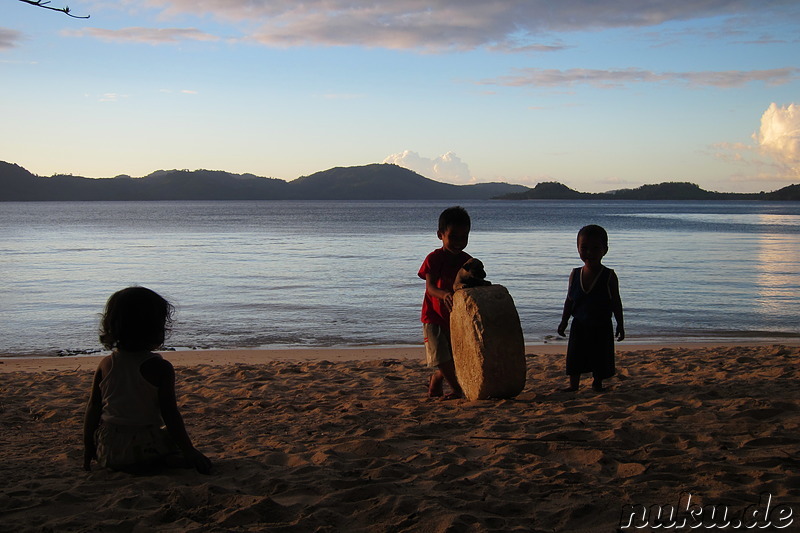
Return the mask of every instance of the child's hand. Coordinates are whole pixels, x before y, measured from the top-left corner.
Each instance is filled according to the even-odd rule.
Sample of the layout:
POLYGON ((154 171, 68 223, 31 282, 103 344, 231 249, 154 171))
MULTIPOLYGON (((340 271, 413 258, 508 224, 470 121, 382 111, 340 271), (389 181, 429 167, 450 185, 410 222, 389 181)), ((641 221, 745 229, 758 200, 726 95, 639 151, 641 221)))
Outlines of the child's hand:
POLYGON ((443 301, 445 305, 448 310, 452 311, 453 305, 453 293, 447 293, 443 299, 443 301))
POLYGON ((616 333, 616 337, 617 341, 621 341, 625 339, 625 334, 624 327, 622 326, 617 326, 616 333))
POLYGON ((211 460, 196 449, 192 449, 192 451, 185 455, 186 459, 192 467, 193 466, 200 474, 209 474, 212 466, 211 460))
POLYGON ((87 448, 84 451, 84 456, 83 469, 86 471, 91 471, 91 463, 93 459, 96 459, 96 455, 95 451, 87 448))
POLYGON ((566 328, 568 324, 568 321, 562 320, 558 327, 557 331, 559 336, 564 337, 566 337, 566 328))

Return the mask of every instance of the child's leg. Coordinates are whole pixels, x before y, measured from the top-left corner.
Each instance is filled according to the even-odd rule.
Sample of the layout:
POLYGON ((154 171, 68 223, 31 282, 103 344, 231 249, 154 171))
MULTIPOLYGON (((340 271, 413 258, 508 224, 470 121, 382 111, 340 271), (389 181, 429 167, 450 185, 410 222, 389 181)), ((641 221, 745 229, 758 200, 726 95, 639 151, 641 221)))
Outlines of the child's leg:
POLYGON ((455 371, 452 359, 449 333, 446 329, 434 324, 423 324, 424 341, 428 366, 437 369, 429 379, 428 397, 443 397, 443 383, 445 379, 458 395, 462 392, 455 379, 455 371))
POLYGON ((428 396, 433 398, 434 397, 439 397, 443 396, 443 384, 444 376, 441 371, 437 369, 430 377, 429 383, 428 396))
POLYGON ((598 392, 602 392, 606 389, 603 388, 602 382, 602 378, 597 378, 595 377, 593 381, 592 387, 594 391, 598 392))
POLYGON ((570 386, 562 391, 567 392, 574 392, 579 390, 580 380, 581 377, 580 374, 570 374, 570 386))
POLYGON ((451 394, 445 395, 445 399, 451 399, 460 398, 463 396, 463 392, 457 379, 454 362, 451 358, 450 360, 442 363, 438 365, 438 372, 443 375, 444 379, 448 383, 452 390, 451 394))

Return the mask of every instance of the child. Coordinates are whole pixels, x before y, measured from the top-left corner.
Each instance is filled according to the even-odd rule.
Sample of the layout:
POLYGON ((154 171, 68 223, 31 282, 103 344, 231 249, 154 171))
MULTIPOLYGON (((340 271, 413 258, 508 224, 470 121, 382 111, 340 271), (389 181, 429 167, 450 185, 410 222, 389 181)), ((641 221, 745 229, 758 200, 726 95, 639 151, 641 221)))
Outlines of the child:
POLYGON ((442 247, 430 253, 425 259, 418 273, 419 277, 426 280, 426 290, 422 306, 421 318, 428 366, 438 368, 430 378, 428 391, 429 397, 444 397, 444 399, 453 399, 462 397, 462 391, 456 376, 450 340, 450 315, 453 299, 453 285, 460 267, 472 257, 462 250, 467 246, 471 222, 470 217, 464 208, 456 206, 444 210, 439 217, 437 236, 442 242, 442 247), (443 395, 443 381, 447 382, 453 391, 447 395, 443 395))
POLYGON ((581 373, 593 372, 593 390, 603 392, 602 380, 615 375, 614 332, 611 320, 612 312, 616 321, 616 339, 621 342, 625 337, 622 306, 618 279, 614 271, 602 265, 601 261, 608 251, 608 235, 601 226, 589 225, 579 229, 577 240, 578 253, 585 266, 573 269, 570 275, 568 294, 565 302, 561 321, 558 327, 558 334, 564 337, 569 318, 573 316, 567 351, 566 372, 570 377, 570 386, 565 391, 578 391, 581 373))
POLYGON ((175 391, 175 373, 172 365, 158 354, 150 352, 162 346, 172 321, 173 306, 156 293, 143 287, 129 287, 113 294, 108 301, 101 321, 100 340, 105 347, 114 351, 101 361, 95 374, 84 420, 84 469, 89 471, 92 459, 96 459, 100 465, 116 470, 139 471, 158 466, 194 467, 201 473, 209 473, 211 466, 210 460, 193 447, 176 404, 175 391))

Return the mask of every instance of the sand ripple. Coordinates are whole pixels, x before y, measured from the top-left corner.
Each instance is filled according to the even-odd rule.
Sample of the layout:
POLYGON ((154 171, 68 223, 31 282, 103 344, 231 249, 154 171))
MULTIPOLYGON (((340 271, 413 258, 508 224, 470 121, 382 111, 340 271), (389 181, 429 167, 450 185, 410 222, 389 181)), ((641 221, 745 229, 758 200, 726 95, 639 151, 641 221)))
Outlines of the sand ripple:
POLYGON ((758 495, 768 491, 777 503, 792 505, 800 525, 800 350, 795 347, 760 347, 642 350, 619 355, 620 378, 608 382, 612 390, 599 395, 586 386, 577 394, 558 392, 566 383, 561 355, 528 354, 528 388, 515 400, 469 402, 428 400, 425 395, 428 370, 417 360, 279 362, 179 367, 179 403, 195 443, 216 462, 209 476, 178 470, 147 476, 133 476, 95 468, 90 474, 81 470, 81 419, 92 373, 75 371, 0 374, 0 531, 311 531, 474 532, 615 531, 623 504, 676 504, 681 493, 690 492, 703 501, 739 510, 758 502, 758 495))

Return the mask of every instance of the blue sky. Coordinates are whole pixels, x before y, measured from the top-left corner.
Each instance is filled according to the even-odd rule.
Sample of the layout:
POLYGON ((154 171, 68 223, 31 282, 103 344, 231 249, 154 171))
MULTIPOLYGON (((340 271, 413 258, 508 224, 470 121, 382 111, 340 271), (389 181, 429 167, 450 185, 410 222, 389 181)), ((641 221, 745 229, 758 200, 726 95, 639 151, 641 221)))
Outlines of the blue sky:
POLYGON ((460 183, 504 181, 532 186, 541 181, 558 181, 581 191, 602 191, 665 181, 691 181, 711 190, 744 192, 776 189, 800 180, 800 2, 765 0, 515 0, 488 2, 484 0, 309 0, 225 0, 53 1, 50 5, 92 18, 80 20, 13 0, 0 0, 0 160, 16 163, 39 175, 66 173, 98 178, 126 174, 138 177, 159 169, 215 169, 290 180, 332 167, 394 162, 441 182, 460 183))

